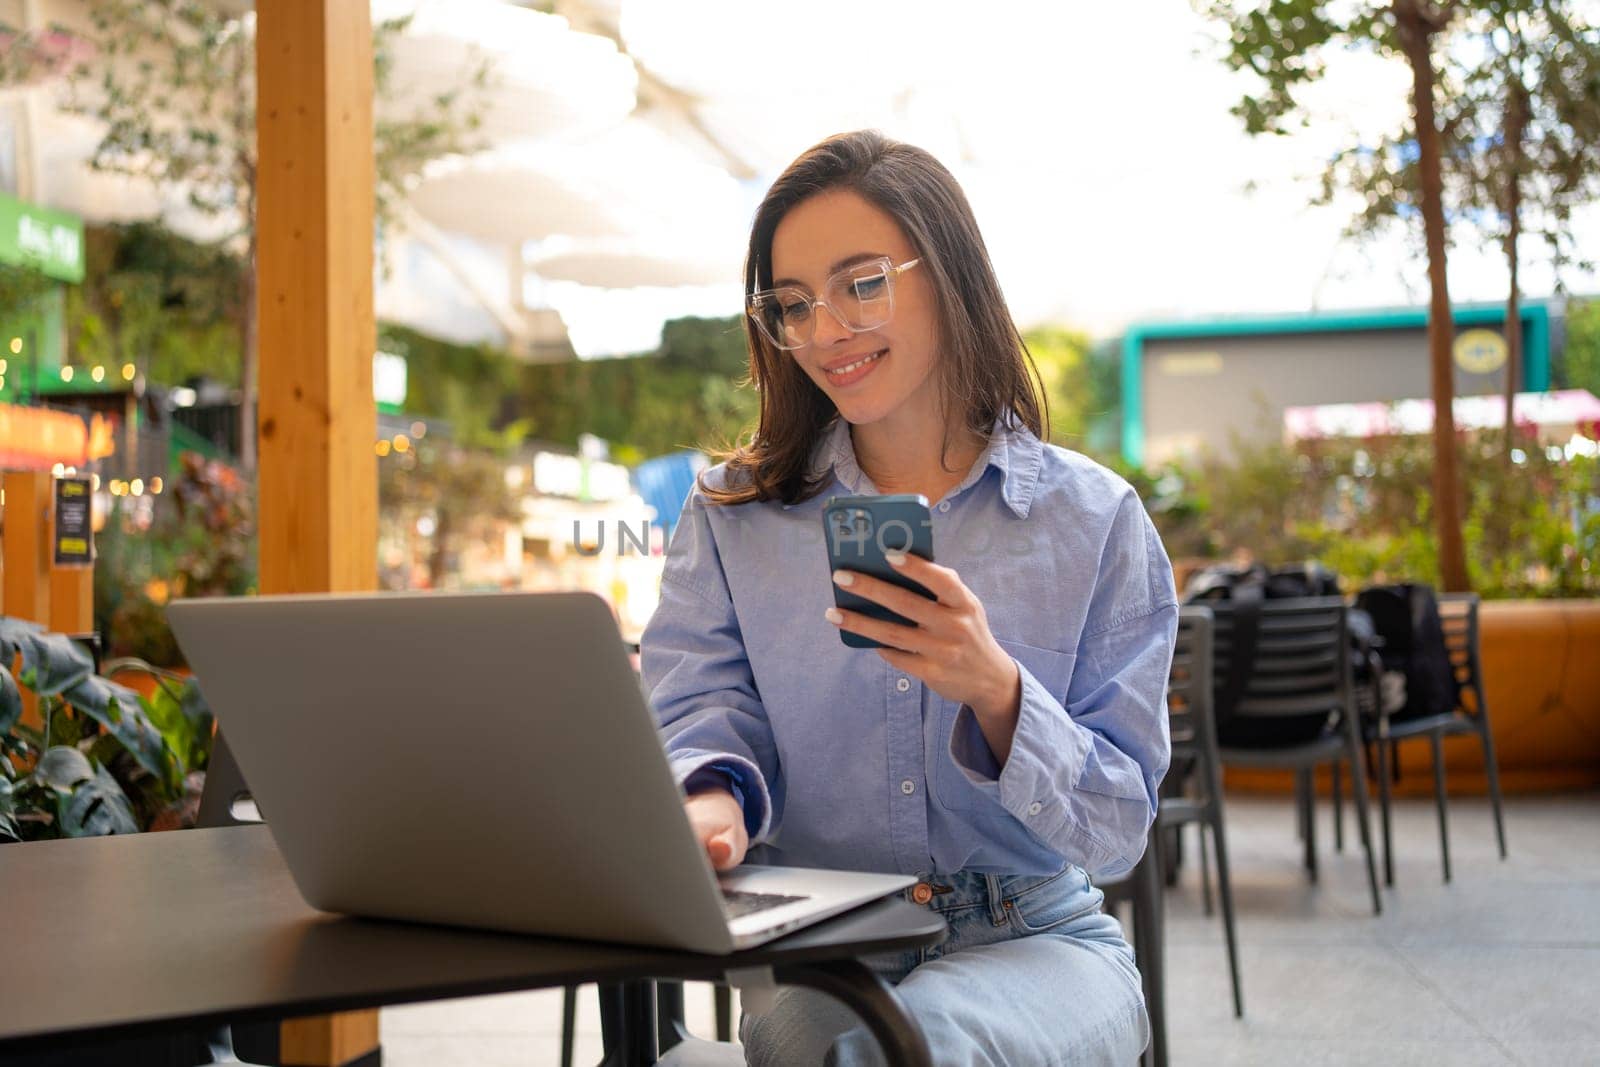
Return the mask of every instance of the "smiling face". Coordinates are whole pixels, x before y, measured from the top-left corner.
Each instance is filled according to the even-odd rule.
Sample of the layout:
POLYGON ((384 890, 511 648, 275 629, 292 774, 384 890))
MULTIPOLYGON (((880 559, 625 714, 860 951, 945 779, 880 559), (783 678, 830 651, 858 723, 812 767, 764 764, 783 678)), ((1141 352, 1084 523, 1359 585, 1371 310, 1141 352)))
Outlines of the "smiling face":
MULTIPOLYGON (((885 325, 862 333, 851 332, 827 308, 817 307, 812 341, 788 353, 851 424, 860 426, 887 420, 899 424, 939 419, 938 377, 935 372, 938 332, 934 292, 924 270, 914 268, 893 278, 893 316, 885 325)), ((884 256, 897 266, 919 256, 894 219, 852 190, 837 188, 805 198, 786 214, 772 235, 771 258, 774 286, 797 285, 816 296, 842 267, 884 256)))

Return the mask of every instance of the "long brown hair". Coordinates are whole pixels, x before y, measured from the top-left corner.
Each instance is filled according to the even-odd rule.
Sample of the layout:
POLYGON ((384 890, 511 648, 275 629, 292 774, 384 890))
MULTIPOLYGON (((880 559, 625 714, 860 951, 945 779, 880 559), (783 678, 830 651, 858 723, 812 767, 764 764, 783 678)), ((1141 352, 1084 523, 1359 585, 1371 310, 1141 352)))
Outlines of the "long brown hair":
MULTIPOLYGON (((1008 311, 970 205, 952 174, 928 152, 870 130, 834 135, 806 151, 778 177, 756 211, 745 264, 745 292, 756 292, 772 286, 771 249, 774 233, 787 213, 803 200, 829 189, 851 189, 894 219, 913 246, 937 297, 940 387, 944 402, 964 410, 966 428, 986 439, 998 419, 1044 437, 1044 394, 1037 370, 1008 311)), ((775 500, 792 504, 821 493, 827 479, 809 477, 811 451, 838 410, 788 354, 770 344, 747 316, 744 323, 750 355, 750 378, 760 395, 759 421, 751 442, 723 453, 728 476, 723 487, 699 486, 711 501, 723 505, 775 500)), ((941 454, 941 465, 951 443, 948 426, 941 454)))

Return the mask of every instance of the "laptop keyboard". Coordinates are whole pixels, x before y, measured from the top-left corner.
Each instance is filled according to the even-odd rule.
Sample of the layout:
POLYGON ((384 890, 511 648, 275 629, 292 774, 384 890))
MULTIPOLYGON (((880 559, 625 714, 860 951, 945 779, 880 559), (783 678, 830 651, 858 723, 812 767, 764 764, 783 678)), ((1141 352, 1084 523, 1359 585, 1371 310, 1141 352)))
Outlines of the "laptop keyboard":
POLYGON ((809 899, 805 896, 796 896, 747 892, 723 889, 722 894, 724 899, 726 912, 729 918, 736 918, 792 903, 809 899))

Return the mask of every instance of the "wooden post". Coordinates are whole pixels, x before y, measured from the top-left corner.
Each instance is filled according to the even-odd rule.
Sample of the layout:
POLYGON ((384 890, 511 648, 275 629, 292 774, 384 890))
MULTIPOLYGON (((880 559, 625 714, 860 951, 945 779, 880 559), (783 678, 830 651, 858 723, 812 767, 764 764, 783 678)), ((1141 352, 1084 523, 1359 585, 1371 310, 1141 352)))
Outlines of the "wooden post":
MULTIPOLYGON (((3 609, 5 615, 49 625, 51 618, 50 552, 53 523, 52 476, 47 470, 5 471, 2 483, 5 503, 3 547, 5 579, 3 609)), ((37 697, 24 686, 21 690, 23 705, 22 722, 38 728, 43 724, 37 709, 37 697)))
MULTIPOLYGON (((286 0, 257 7, 258 171, 256 231, 259 341, 259 574, 262 593, 371 590, 376 587, 376 457, 373 450, 376 416, 370 372, 376 343, 372 291, 374 226, 373 59, 369 0, 286 0)), ((370 1054, 377 1046, 377 1012, 370 1011, 286 1022, 280 1030, 284 1064, 345 1064, 370 1054)))

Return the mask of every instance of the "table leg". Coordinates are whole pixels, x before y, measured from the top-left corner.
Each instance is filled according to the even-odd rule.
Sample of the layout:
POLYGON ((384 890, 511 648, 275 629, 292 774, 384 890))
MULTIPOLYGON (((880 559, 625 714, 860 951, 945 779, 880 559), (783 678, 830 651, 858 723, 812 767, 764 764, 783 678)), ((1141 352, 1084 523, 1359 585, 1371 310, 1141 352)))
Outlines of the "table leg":
POLYGON ((601 1067, 638 1067, 655 1063, 657 1058, 656 992, 653 981, 638 980, 614 984, 603 984, 600 990, 603 1039, 607 1052, 601 1067))
POLYGON ((853 959, 797 964, 774 969, 777 983, 810 987, 831 996, 845 1004, 863 1020, 880 1044, 888 1067, 930 1067, 931 1055, 925 1036, 887 984, 862 962, 853 959))

